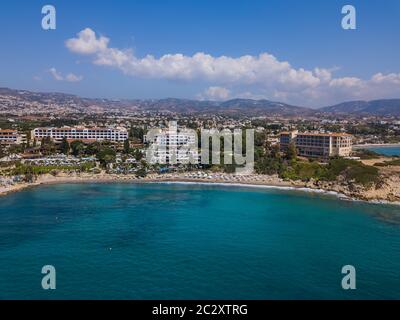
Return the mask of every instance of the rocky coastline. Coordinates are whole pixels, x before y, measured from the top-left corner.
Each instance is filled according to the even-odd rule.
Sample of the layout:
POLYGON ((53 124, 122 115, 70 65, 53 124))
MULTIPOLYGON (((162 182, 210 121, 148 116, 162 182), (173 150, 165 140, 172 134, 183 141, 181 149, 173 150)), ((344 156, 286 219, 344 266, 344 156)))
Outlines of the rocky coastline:
POLYGON ((274 176, 253 174, 249 175, 240 175, 217 173, 206 173, 202 172, 190 173, 151 174, 144 178, 139 178, 133 175, 120 175, 103 173, 99 174, 79 173, 70 174, 61 172, 55 176, 48 174, 39 176, 32 182, 22 182, 11 184, 4 186, 0 186, 0 195, 4 195, 31 187, 49 184, 76 183, 117 183, 121 182, 138 183, 177 182, 218 184, 252 186, 260 186, 282 188, 303 189, 308 189, 309 191, 334 193, 344 198, 373 202, 389 203, 400 204, 400 175, 387 175, 380 187, 374 186, 367 187, 342 180, 330 182, 326 181, 317 181, 311 180, 306 182, 300 181, 284 180, 275 175, 274 176))

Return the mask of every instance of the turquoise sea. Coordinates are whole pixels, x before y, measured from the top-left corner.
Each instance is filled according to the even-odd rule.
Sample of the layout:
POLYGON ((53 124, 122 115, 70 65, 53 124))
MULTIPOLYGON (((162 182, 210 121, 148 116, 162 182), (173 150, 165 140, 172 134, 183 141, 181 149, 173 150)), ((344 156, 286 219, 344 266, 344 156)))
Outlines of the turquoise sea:
POLYGON ((400 299, 400 207, 341 200, 333 196, 296 191, 223 186, 172 184, 67 184, 43 186, 32 188, 0 198, 0 299, 361 299, 400 299), (57 290, 44 291, 41 287, 41 270, 43 265, 53 265, 57 272, 57 290), (346 291, 341 288, 342 266, 351 264, 357 270, 357 290, 346 291))
POLYGON ((368 147, 367 149, 383 155, 390 156, 400 156, 400 146, 393 146, 387 147, 383 146, 379 146, 375 147, 368 147))

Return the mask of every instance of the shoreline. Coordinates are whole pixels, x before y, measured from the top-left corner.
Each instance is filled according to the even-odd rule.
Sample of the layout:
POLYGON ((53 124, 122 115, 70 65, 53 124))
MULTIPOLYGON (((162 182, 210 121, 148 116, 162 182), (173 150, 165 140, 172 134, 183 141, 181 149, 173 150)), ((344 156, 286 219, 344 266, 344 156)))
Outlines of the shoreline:
POLYGON ((39 177, 37 181, 30 183, 21 183, 6 187, 0 187, 0 197, 16 192, 22 191, 29 188, 43 185, 64 184, 110 183, 156 184, 175 184, 202 185, 232 187, 257 188, 262 189, 271 189, 285 191, 296 191, 334 196, 339 200, 364 202, 371 204, 377 204, 400 205, 400 201, 391 201, 383 199, 368 199, 358 198, 337 190, 319 187, 314 185, 307 185, 307 183, 295 181, 284 181, 270 175, 268 181, 230 181, 215 179, 197 179, 180 176, 152 176, 144 178, 137 178, 133 176, 128 176, 106 175, 103 174, 98 176, 89 175, 85 176, 52 176, 48 175, 39 177))
POLYGON ((298 186, 293 186, 289 185, 287 186, 271 185, 243 183, 210 182, 190 181, 148 181, 144 183, 165 184, 178 184, 201 185, 212 185, 228 187, 240 187, 245 188, 264 189, 268 189, 284 191, 291 191, 307 193, 312 193, 329 196, 333 196, 338 199, 344 201, 348 201, 361 202, 371 204, 380 204, 393 205, 400 206, 400 201, 374 200, 366 200, 354 198, 347 195, 343 193, 331 190, 327 190, 319 188, 315 188, 298 186))
POLYGON ((389 147, 387 148, 394 147, 400 147, 400 143, 394 143, 390 144, 368 144, 354 145, 351 147, 358 149, 366 148, 371 147, 384 147, 382 148, 389 147))
POLYGON ((191 183, 196 184, 205 183, 209 184, 244 185, 244 186, 248 185, 272 187, 289 187, 294 185, 288 182, 274 181, 272 177, 268 184, 261 182, 261 183, 245 181, 240 182, 238 181, 227 181, 216 179, 197 179, 180 176, 170 175, 158 176, 149 176, 145 178, 139 178, 129 175, 120 176, 111 174, 92 175, 74 176, 53 176, 46 174, 48 175, 41 176, 34 182, 29 183, 29 182, 18 183, 5 187, 0 187, 0 196, 1 196, 16 192, 21 191, 27 188, 43 185, 62 184, 87 183, 134 183, 138 184, 147 183, 191 183))

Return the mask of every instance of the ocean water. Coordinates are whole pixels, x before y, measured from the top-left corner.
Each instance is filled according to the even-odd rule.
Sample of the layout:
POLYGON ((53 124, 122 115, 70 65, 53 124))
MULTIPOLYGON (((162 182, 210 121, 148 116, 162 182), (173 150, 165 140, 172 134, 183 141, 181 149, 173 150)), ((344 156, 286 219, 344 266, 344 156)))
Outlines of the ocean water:
POLYGON ((367 149, 383 155, 390 156, 400 156, 400 146, 383 147, 379 146, 375 147, 368 147, 367 149))
POLYGON ((361 299, 400 299, 400 207, 340 200, 333 196, 295 191, 201 185, 159 184, 122 184, 66 184, 36 187, 0 198, 0 299, 361 299), (41 270, 43 265, 53 265, 57 272, 57 289, 46 291, 41 288, 41 270), (346 291, 341 288, 342 266, 351 264, 357 271, 357 290, 346 291))

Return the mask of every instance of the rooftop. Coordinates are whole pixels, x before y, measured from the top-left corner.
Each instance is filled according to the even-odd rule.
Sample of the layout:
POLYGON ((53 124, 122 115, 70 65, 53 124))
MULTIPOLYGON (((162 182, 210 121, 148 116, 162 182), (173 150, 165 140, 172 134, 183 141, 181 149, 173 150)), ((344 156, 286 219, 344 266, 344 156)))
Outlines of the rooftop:
MULTIPOLYGON (((298 136, 322 136, 343 137, 352 137, 352 135, 347 133, 322 133, 304 132, 300 132, 295 134, 298 136)), ((280 133, 282 135, 287 135, 293 133, 285 131, 280 133)))
POLYGON ((3 133, 17 133, 17 131, 16 130, 8 129, 0 129, 0 134, 3 133))

